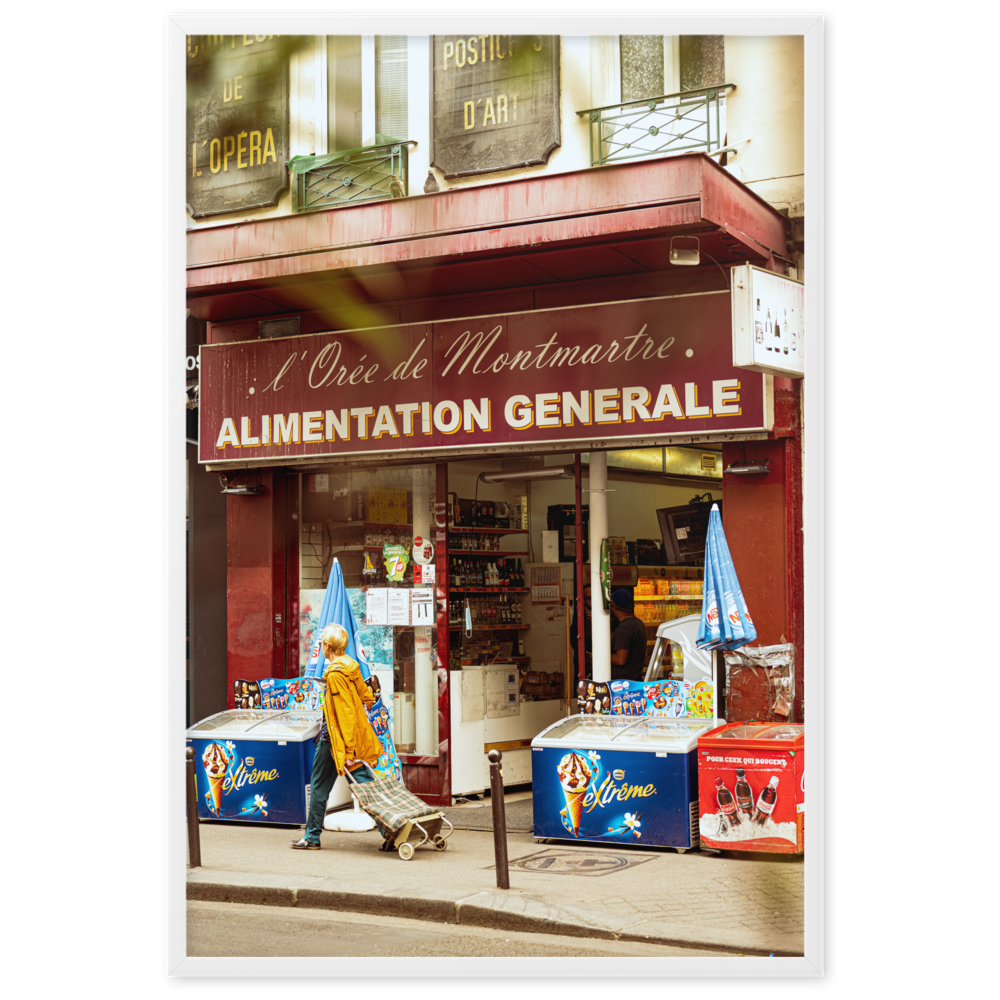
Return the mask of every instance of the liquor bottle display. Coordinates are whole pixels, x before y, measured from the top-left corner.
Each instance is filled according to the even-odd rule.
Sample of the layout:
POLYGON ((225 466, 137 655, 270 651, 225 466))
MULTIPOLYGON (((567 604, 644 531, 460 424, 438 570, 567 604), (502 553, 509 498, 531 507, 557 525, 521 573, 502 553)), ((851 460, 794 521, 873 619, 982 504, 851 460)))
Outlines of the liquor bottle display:
POLYGON ((462 590, 472 588, 512 588, 516 589, 524 587, 524 573, 520 559, 498 557, 496 560, 464 559, 452 557, 449 561, 449 575, 451 587, 462 590))
MULTIPOLYGON (((501 628, 522 625, 522 609, 518 594, 497 594, 470 597, 467 601, 471 614, 473 628, 501 628)), ((450 606, 451 610, 450 623, 451 627, 461 627, 465 602, 451 601, 450 606)))

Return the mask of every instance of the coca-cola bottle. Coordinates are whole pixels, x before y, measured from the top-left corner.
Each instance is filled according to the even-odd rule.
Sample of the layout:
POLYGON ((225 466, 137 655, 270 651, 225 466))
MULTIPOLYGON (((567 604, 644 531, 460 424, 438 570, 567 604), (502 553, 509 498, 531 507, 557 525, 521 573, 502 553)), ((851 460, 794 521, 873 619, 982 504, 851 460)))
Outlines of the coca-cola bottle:
POLYGON ((752 789, 746 778, 744 769, 741 768, 736 770, 737 780, 735 787, 735 795, 739 811, 749 816, 753 813, 754 803, 752 789))
MULTIPOLYGON (((720 778, 715 779, 717 801, 720 808, 720 812, 725 821, 734 828, 742 824, 738 813, 736 800, 720 778)), ((724 828, 723 824, 720 824, 720 829, 724 828)))
POLYGON ((771 776, 769 783, 762 791, 757 801, 756 808, 753 815, 753 823, 757 825, 763 825, 766 819, 772 814, 776 800, 776 790, 780 779, 776 776, 771 776))

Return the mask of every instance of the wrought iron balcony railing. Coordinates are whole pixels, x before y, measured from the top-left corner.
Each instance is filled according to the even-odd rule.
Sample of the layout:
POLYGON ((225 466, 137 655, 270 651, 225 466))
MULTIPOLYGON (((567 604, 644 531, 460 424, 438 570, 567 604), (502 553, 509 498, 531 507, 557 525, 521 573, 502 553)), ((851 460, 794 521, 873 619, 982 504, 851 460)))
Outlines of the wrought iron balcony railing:
POLYGON ((286 162, 293 179, 294 209, 298 212, 341 207, 408 195, 408 145, 415 143, 378 134, 375 144, 320 156, 298 156, 286 162))
POLYGON ((590 125, 590 149, 592 166, 684 152, 701 151, 711 154, 723 152, 724 129, 722 104, 727 89, 736 89, 732 83, 576 112, 581 116, 586 116, 590 125))

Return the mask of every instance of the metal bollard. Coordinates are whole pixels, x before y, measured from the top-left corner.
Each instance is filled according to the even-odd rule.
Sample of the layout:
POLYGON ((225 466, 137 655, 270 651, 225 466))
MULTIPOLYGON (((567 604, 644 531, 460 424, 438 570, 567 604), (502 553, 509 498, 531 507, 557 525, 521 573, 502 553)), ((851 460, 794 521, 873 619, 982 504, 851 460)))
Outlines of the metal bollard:
POLYGON ((189 861, 190 867, 201 867, 199 822, 197 804, 197 796, 195 782, 195 772, 194 751, 193 747, 186 747, 186 763, 187 819, 189 850, 189 861))
POLYGON ((498 888, 509 889, 509 879, 503 787, 501 772, 502 753, 496 749, 489 751, 488 758, 490 762, 490 779, 495 856, 498 888))

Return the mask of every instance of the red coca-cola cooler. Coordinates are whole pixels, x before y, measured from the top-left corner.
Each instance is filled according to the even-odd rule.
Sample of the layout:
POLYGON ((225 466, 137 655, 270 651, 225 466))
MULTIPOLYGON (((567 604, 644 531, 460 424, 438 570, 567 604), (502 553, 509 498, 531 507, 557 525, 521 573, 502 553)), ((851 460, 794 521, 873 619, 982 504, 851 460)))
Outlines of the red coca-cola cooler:
POLYGON ((718 727, 700 736, 697 742, 699 785, 699 824, 701 844, 704 848, 798 854, 804 853, 804 725, 736 722, 718 727))

